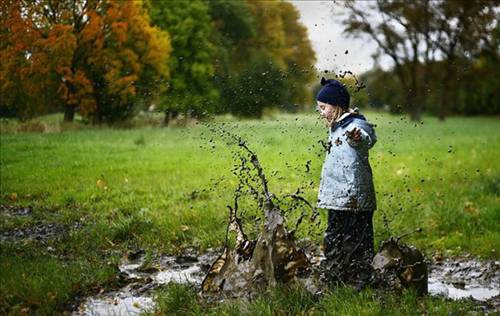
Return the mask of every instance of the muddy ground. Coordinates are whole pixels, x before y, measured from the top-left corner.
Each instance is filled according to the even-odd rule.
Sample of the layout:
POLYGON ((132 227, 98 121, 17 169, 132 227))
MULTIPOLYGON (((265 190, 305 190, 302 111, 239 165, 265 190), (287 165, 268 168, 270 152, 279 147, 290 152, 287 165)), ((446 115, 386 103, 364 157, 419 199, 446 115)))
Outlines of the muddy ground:
MULTIPOLYGON (((81 222, 76 222, 69 224, 53 223, 40 221, 33 225, 4 230, 3 227, 0 233, 0 241, 5 242, 17 242, 29 240, 44 242, 49 240, 61 238, 73 231, 80 229, 83 225, 81 222)), ((0 213, 7 217, 26 217, 30 216, 34 213, 30 207, 24 207, 4 205, 0 205, 0 213)))
MULTIPOLYGON (((212 250, 198 255, 196 251, 192 250, 181 256, 160 256, 146 264, 146 255, 140 251, 133 254, 124 260, 119 268, 124 278, 130 282, 125 286, 110 292, 87 298, 76 308, 72 315, 137 315, 142 311, 155 309, 155 304, 152 296, 152 290, 170 282, 183 283, 189 283, 199 288, 207 270, 218 255, 217 251, 212 250)), ((480 261, 470 257, 457 257, 438 261, 434 260, 430 266, 429 284, 429 295, 437 295, 446 297, 450 299, 466 299, 473 300, 477 306, 478 312, 489 314, 500 312, 500 262, 491 260, 480 261)), ((319 257, 310 258, 314 264, 319 264, 323 258, 319 257)))
MULTIPOLYGON (((219 255, 221 250, 210 249, 203 253, 198 253, 195 249, 191 249, 179 256, 159 255, 146 256, 145 251, 140 250, 127 254, 118 268, 120 272, 119 279, 115 289, 103 292, 91 297, 82 297, 77 304, 73 306, 72 315, 137 315, 141 312, 155 309, 155 303, 152 296, 154 289, 172 282, 179 283, 188 283, 199 288, 208 270, 213 262, 219 255)), ((430 261, 429 268, 430 273, 428 283, 429 295, 442 296, 455 300, 462 299, 473 300, 476 304, 479 313, 491 314, 500 312, 500 261, 490 260, 479 260, 470 256, 444 258, 436 256, 430 261)), ((52 224, 42 223, 27 227, 7 230, 0 233, 0 242, 22 242, 28 240, 33 240, 42 243, 81 228, 81 224, 77 222, 71 225, 52 224)), ((31 208, 8 208, 2 206, 1 211, 7 216, 27 216, 31 214, 31 208)), ((313 265, 319 266, 323 258, 318 249, 307 251, 308 258, 313 265)))

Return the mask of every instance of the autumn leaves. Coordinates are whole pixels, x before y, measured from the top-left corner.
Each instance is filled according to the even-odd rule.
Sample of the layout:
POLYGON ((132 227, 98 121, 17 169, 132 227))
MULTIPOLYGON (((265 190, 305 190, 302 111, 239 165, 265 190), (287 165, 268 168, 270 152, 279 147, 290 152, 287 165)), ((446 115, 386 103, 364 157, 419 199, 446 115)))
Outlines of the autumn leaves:
POLYGON ((0 115, 26 119, 48 113, 63 111, 65 120, 71 122, 77 113, 90 123, 114 122, 129 118, 139 111, 153 108, 172 115, 199 116, 214 113, 232 112, 236 114, 259 116, 263 107, 286 103, 302 103, 307 97, 306 85, 312 78, 310 68, 314 62, 314 55, 304 26, 300 24, 298 12, 292 4, 283 2, 155 1, 109 1, 105 0, 51 1, 46 0, 32 1, 8 0, 1 5, 0 36, 0 92, 1 96, 0 115))

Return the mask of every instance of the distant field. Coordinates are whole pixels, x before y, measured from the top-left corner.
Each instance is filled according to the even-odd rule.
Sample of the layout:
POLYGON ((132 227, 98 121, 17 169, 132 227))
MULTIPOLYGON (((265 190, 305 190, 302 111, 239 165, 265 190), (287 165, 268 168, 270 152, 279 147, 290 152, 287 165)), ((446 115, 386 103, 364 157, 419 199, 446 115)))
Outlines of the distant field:
MULTIPOLYGON (((227 204, 231 202, 236 178, 230 173, 235 161, 229 148, 202 123, 189 128, 87 129, 48 133, 1 133, 0 205, 31 206, 32 212, 27 216, 12 216, 2 211, 0 233, 38 224, 56 223, 68 226, 79 221, 81 227, 69 235, 42 243, 35 241, 1 241, 0 274, 0 312, 15 312, 27 307, 46 314, 62 309, 76 295, 110 282, 116 274, 115 265, 127 249, 145 248, 149 251, 178 252, 189 246, 204 248, 220 246, 224 238, 227 204)), ((370 153, 379 208, 375 216, 376 242, 389 235, 383 224, 385 216, 393 235, 400 235, 419 227, 423 229, 422 233, 411 235, 405 240, 423 249, 429 256, 437 252, 447 256, 466 253, 487 258, 500 258, 500 120, 493 118, 450 118, 444 123, 425 117, 422 124, 410 122, 404 117, 368 112, 369 119, 377 125, 378 142, 370 153)), ((294 192, 299 186, 315 181, 303 194, 314 202, 324 153, 318 141, 326 138, 326 130, 314 115, 295 115, 282 115, 262 121, 227 121, 222 128, 242 136, 257 153, 268 175, 270 189, 279 196, 294 192), (310 171, 306 173, 306 163, 310 159, 310 171)), ((220 126, 226 120, 219 117, 211 126, 220 126)), ((312 237, 320 243, 320 234, 312 237)))

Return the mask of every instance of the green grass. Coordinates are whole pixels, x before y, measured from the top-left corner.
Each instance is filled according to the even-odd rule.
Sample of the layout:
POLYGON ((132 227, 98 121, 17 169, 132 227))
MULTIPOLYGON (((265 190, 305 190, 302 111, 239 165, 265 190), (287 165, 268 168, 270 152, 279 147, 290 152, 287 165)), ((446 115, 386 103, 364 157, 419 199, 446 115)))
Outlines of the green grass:
POLYGON ((258 296, 251 301, 229 299, 219 304, 209 304, 205 301, 197 297, 196 291, 191 287, 184 285, 172 284, 156 292, 155 300, 159 303, 158 310, 165 315, 347 315, 357 316, 362 315, 438 315, 460 315, 471 313, 475 307, 470 301, 453 302, 433 297, 419 297, 410 291, 405 291, 400 294, 386 293, 369 289, 358 292, 352 288, 339 288, 328 290, 321 298, 315 297, 305 290, 300 288, 278 288, 258 296))
POLYGON ((5 314, 9 313, 13 315, 25 314, 30 311, 49 315, 70 308, 69 304, 79 295, 85 295, 89 293, 97 293, 103 284, 109 284, 115 278, 116 272, 112 266, 105 264, 99 260, 93 260, 89 257, 85 258, 81 257, 70 261, 62 261, 45 254, 32 255, 28 254, 12 254, 8 255, 2 251, 0 283, 2 284, 0 290, 0 313, 5 314))
MULTIPOLYGON (((230 169, 236 162, 232 155, 233 146, 227 146, 202 123, 190 128, 84 129, 50 133, 0 134, 1 148, 0 203, 33 207, 33 215, 16 218, 0 213, 1 231, 43 223, 84 223, 83 228, 59 240, 50 241, 48 245, 35 242, 21 243, 1 242, 0 314, 31 307, 43 314, 62 309, 77 294, 107 284, 120 255, 128 249, 145 248, 149 251, 178 252, 193 245, 202 249, 221 245, 224 237, 227 204, 232 202, 232 193, 237 182, 230 169), (42 308, 29 302, 42 302, 49 291, 54 297, 53 302, 42 308), (78 292, 72 290, 74 283, 82 283, 78 292), (55 249, 54 253, 47 254, 47 245, 55 249), (68 278, 56 277, 67 272, 68 278)), ((419 227, 424 230, 405 239, 421 248, 429 255, 439 251, 446 256, 467 253, 486 258, 499 258, 500 232, 500 120, 493 118, 450 118, 444 123, 425 117, 424 124, 416 124, 398 116, 368 112, 369 119, 377 124, 378 142, 370 153, 379 208, 375 216, 376 242, 389 235, 383 223, 386 217, 392 234, 399 235, 419 227)), ((311 201, 315 201, 323 157, 319 139, 326 139, 326 130, 314 115, 278 115, 276 119, 237 121, 220 118, 210 124, 224 124, 225 129, 243 136, 257 153, 270 180, 270 189, 279 196, 289 193, 306 184, 303 194, 311 201), (306 173, 305 163, 311 159, 311 171, 306 173)), ((250 201, 242 201, 241 209, 249 213, 256 211, 250 201)), ((333 295, 313 304, 333 304, 337 296, 333 295)), ((379 307, 374 300, 365 306, 375 314, 379 307)), ((312 238, 320 243, 323 224, 312 238)), ((435 299, 429 299, 428 304, 441 304, 435 299)))

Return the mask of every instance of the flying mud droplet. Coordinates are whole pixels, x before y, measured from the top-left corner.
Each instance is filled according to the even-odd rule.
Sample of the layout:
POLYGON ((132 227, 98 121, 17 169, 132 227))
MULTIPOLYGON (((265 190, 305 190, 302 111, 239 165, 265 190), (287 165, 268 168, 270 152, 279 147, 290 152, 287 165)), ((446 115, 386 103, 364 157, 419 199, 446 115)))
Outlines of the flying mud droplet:
MULTIPOLYGON (((226 232, 226 241, 222 254, 214 261, 202 283, 202 293, 206 295, 223 294, 237 297, 239 296, 256 294, 263 290, 283 284, 308 280, 312 272, 310 263, 304 251, 297 246, 294 234, 288 231, 282 211, 277 203, 274 195, 268 190, 268 181, 257 155, 247 146, 246 142, 237 136, 228 134, 227 136, 234 138, 247 157, 242 157, 242 169, 248 170, 247 164, 250 164, 259 188, 257 189, 244 179, 239 178, 240 182, 235 192, 234 206, 228 206, 229 214, 229 220, 226 232), (264 223, 255 240, 250 240, 244 232, 244 228, 238 216, 238 202, 243 186, 249 185, 257 200, 263 214, 264 223), (236 242, 234 247, 230 247, 228 240, 230 233, 235 235, 236 242)), ((300 220, 295 225, 300 224, 300 220)))
POLYGON ((309 173, 310 172, 311 160, 308 160, 305 165, 306 169, 306 173, 309 173))
MULTIPOLYGON (((305 250, 299 246, 294 234, 306 218, 313 223, 318 219, 319 211, 300 195, 300 188, 293 194, 288 194, 279 199, 269 190, 268 181, 257 155, 242 138, 228 132, 223 132, 225 138, 229 138, 228 144, 237 144, 239 148, 239 170, 233 170, 239 181, 234 197, 233 205, 228 205, 229 214, 224 247, 220 255, 212 264, 202 283, 201 292, 204 296, 222 295, 231 297, 252 296, 280 284, 298 284, 315 294, 329 285, 324 283, 327 279, 321 275, 329 271, 322 271, 321 260, 311 260, 305 250), (244 192, 251 192, 257 203, 263 224, 257 226, 256 239, 250 239, 244 230, 245 225, 239 216, 239 199, 244 192), (303 210, 295 221, 295 226, 291 229, 287 225, 286 213, 282 207, 284 198, 289 198, 306 206, 308 211, 303 210), (235 239, 234 246, 229 245, 230 234, 235 239), (307 213, 311 212, 310 218, 307 213)), ((403 244, 399 239, 390 239, 384 243, 373 266, 379 273, 378 283, 392 289, 415 288, 421 294, 427 293, 427 265, 422 254, 416 249, 403 244), (387 280, 399 280, 398 284, 387 280)), ((291 209, 297 207, 292 205, 291 209)))

